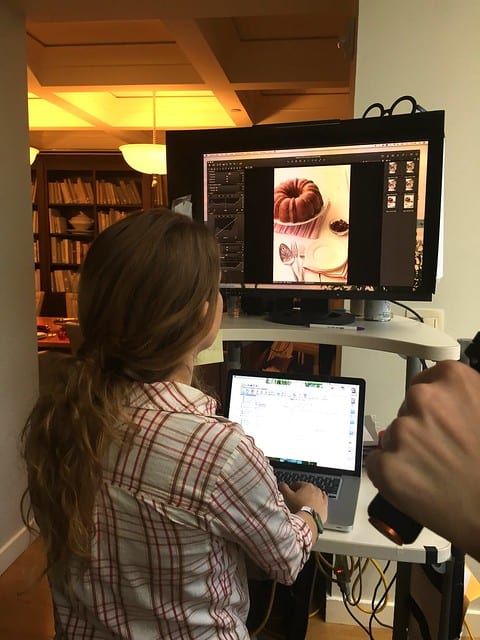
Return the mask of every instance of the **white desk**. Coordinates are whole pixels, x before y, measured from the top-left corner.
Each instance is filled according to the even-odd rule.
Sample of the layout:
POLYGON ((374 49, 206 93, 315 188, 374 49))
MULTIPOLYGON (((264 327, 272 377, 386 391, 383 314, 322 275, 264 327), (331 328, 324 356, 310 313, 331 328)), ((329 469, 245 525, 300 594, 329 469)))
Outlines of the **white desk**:
POLYGON ((325 530, 314 546, 314 550, 326 553, 341 554, 359 557, 369 557, 381 560, 424 564, 427 560, 427 548, 428 550, 428 561, 438 563, 447 561, 450 557, 451 546, 448 541, 425 528, 415 542, 411 544, 400 546, 390 541, 379 532, 368 522, 367 507, 377 492, 365 472, 362 477, 353 530, 349 532, 341 532, 325 530), (436 549, 436 558, 432 557, 436 549))
MULTIPOLYGON (((354 324, 365 328, 360 331, 344 330, 340 328, 311 328, 273 323, 260 316, 242 316, 235 318, 224 315, 222 322, 223 341, 230 342, 275 341, 298 342, 346 346, 396 353, 406 357, 406 386, 418 369, 418 359, 437 361, 448 359, 458 360, 460 356, 460 346, 458 342, 443 332, 415 320, 396 316, 389 322, 360 321, 354 324)), ((452 565, 450 542, 425 529, 412 545, 398 546, 383 536, 368 523, 367 506, 377 492, 367 477, 363 476, 354 525, 352 532, 344 533, 326 530, 315 545, 314 550, 326 553, 366 557, 397 562, 397 574, 393 639, 407 639, 410 613, 408 598, 410 585, 410 573, 412 564, 438 564, 445 563, 448 568, 452 565)), ((447 594, 442 594, 438 639, 447 639, 447 628, 453 589, 452 583, 447 584, 447 594)))
POLYGON ((300 326, 279 324, 271 322, 264 316, 250 316, 242 315, 236 319, 224 314, 221 327, 224 341, 276 341, 303 342, 338 345, 392 352, 406 356, 437 361, 448 359, 459 360, 460 344, 445 333, 412 319, 395 316, 389 322, 361 321, 348 326, 363 326, 364 330, 358 331, 324 328, 311 328, 300 326))
POLYGON ((262 316, 250 316, 242 315, 236 319, 224 314, 221 328, 225 342, 275 341, 298 342, 345 346, 395 353, 405 357, 406 367, 406 387, 420 368, 419 359, 438 361, 449 359, 458 360, 460 356, 460 346, 457 340, 443 332, 428 325, 409 318, 394 316, 391 321, 385 322, 367 321, 361 320, 348 327, 360 326, 364 329, 360 331, 344 330, 340 328, 313 328, 275 323, 262 316))

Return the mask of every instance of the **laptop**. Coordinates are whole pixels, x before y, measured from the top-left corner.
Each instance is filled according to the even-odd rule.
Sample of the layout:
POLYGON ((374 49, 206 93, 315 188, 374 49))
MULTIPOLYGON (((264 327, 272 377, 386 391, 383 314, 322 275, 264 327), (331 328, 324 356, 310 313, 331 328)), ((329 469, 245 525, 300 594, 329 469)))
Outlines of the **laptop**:
POLYGON ((311 482, 325 490, 329 496, 329 513, 325 528, 340 531, 350 531, 353 526, 361 478, 365 388, 365 381, 359 378, 259 371, 230 370, 227 379, 225 415, 242 426, 268 458, 278 480, 290 484, 296 480, 311 482))

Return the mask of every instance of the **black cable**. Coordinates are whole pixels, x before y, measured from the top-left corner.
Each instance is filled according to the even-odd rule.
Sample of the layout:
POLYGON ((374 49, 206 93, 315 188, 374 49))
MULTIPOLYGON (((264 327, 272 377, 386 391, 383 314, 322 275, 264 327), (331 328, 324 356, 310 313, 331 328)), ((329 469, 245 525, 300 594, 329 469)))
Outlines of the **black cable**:
MULTIPOLYGON (((393 629, 393 627, 382 621, 377 617, 378 610, 383 604, 387 595, 387 591, 390 587, 389 585, 376 605, 375 604, 375 598, 378 590, 383 582, 382 577, 380 577, 374 589, 372 597, 372 612, 371 617, 373 617, 375 621, 383 627, 393 629)), ((387 561, 382 571, 384 575, 385 575, 389 568, 391 561, 387 561)), ((395 575, 393 579, 397 578, 395 575)))
MULTIPOLYGON (((397 301, 392 301, 392 303, 405 309, 413 315, 414 315, 419 322, 423 323, 425 322, 423 317, 414 309, 404 304, 397 301)), ((419 359, 422 367, 422 371, 428 368, 425 360, 423 359, 419 359)))
POLYGON ((358 626, 362 628, 368 636, 369 636, 370 640, 374 640, 374 639, 370 630, 354 615, 350 609, 350 606, 345 596, 345 594, 342 594, 344 605, 348 613, 352 618, 358 625, 358 626))
MULTIPOLYGON (((367 562, 368 564, 368 558, 363 568, 362 568, 361 564, 361 560, 359 557, 357 560, 358 573, 358 577, 359 589, 357 598, 352 597, 350 602, 348 603, 352 606, 357 606, 361 602, 361 598, 363 587, 363 572, 366 567, 367 562)), ((355 568, 355 566, 352 571, 352 575, 355 568)), ((353 594, 353 588, 352 590, 352 596, 353 594)))
POLYGON ((397 301, 392 301, 392 303, 405 309, 417 318, 418 321, 424 323, 424 319, 417 311, 410 307, 404 304, 397 301))
POLYGON ((382 597, 377 604, 374 609, 370 617, 369 622, 369 633, 370 639, 372 636, 372 631, 373 621, 375 618, 376 613, 378 609, 381 605, 396 580, 396 573, 392 578, 390 582, 387 586, 382 597))

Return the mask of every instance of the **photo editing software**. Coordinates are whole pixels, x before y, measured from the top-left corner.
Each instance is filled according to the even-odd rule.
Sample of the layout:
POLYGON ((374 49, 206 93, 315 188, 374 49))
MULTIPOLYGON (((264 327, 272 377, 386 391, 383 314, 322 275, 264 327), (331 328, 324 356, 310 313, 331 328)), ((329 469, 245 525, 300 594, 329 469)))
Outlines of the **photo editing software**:
POLYGON ((283 288, 327 289, 339 286, 346 290, 368 291, 375 287, 414 287, 421 281, 428 145, 427 140, 345 146, 211 153, 203 155, 203 176, 204 220, 214 232, 220 245, 222 285, 228 287, 283 288), (293 184, 315 191, 315 197, 296 192, 293 197, 294 204, 282 204, 290 217, 287 221, 277 219, 281 189, 293 184))

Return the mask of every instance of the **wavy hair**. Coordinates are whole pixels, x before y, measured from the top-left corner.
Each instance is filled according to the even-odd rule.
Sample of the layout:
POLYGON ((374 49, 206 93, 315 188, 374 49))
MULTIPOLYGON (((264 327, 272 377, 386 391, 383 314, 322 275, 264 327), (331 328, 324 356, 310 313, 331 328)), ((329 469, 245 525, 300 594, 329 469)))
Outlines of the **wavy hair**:
POLYGON ((84 566, 88 563, 94 534, 93 513, 95 498, 102 481, 104 455, 109 444, 115 440, 127 446, 134 427, 128 420, 125 409, 126 398, 134 383, 166 380, 209 332, 213 322, 218 296, 219 264, 218 245, 207 228, 167 209, 154 209, 134 213, 103 231, 91 245, 81 269, 78 300, 79 320, 83 341, 76 357, 66 359, 63 374, 52 391, 39 398, 28 419, 22 434, 22 453, 27 467, 28 487, 22 499, 22 514, 26 525, 35 515, 46 549, 48 564, 46 571, 62 582, 68 582, 68 565, 72 559, 84 566), (209 303, 205 314, 205 300, 209 303))

